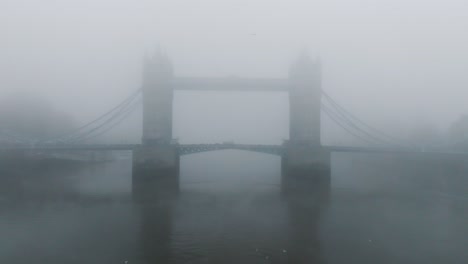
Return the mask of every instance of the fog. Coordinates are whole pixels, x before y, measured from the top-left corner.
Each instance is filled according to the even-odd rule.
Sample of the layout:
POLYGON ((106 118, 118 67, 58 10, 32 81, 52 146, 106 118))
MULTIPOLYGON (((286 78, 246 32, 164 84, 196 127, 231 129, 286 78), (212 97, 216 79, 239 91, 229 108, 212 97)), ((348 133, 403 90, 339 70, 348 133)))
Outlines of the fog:
MULTIPOLYGON (((271 263, 467 263, 468 175, 468 131, 468 2, 463 0, 199 0, 0 0, 0 235, 0 263, 271 263), (175 77, 289 78, 292 65, 310 57, 313 67, 321 64, 321 75, 322 103, 331 104, 328 95, 339 104, 330 107, 339 114, 343 107, 342 123, 336 122, 323 105, 318 137, 313 113, 317 102, 298 101, 294 113, 290 103, 292 91, 247 91, 175 90, 171 112, 168 102, 155 97, 149 102, 165 111, 146 111, 155 117, 149 129, 143 129, 143 111, 141 102, 127 117, 125 112, 134 102, 115 108, 140 89, 156 87, 150 78, 145 78, 145 60, 153 56, 162 60, 152 68, 162 67, 164 55, 171 61, 175 77), (88 132, 103 130, 99 122, 79 130, 114 107, 101 124, 113 119, 113 115, 126 117, 108 132, 88 140, 88 132), (377 140, 403 143, 373 152, 373 145, 359 137, 378 136, 377 140), (308 140, 287 141, 298 126, 308 140), (90 143, 91 150, 80 151, 74 143, 90 143), (93 143, 105 143, 106 151, 93 150, 93 143), (111 144, 126 146, 124 150, 109 150, 111 144), (139 195, 151 197, 143 202, 139 201, 139 195), (192 144, 203 144, 213 153, 192 144), (345 128, 358 132, 358 138, 345 128)), ((158 95, 170 97, 162 84, 158 95)), ((302 93, 310 99, 314 98, 304 89, 302 93)))
MULTIPOLYGON (((105 112, 141 85, 142 59, 146 52, 151 53, 160 46, 169 56, 173 63, 176 76, 225 76, 286 77, 289 66, 305 48, 312 56, 319 56, 323 63, 323 89, 354 114, 377 127, 405 137, 418 125, 430 125, 443 132, 462 114, 468 111, 466 102, 468 78, 463 70, 468 67, 467 4, 463 0, 433 1, 225 1, 108 1, 103 0, 67 1, 1 1, 0 5, 0 73, 0 98, 5 98, 19 91, 43 97, 57 108, 75 117, 78 123, 85 123, 105 112)), ((264 115, 257 110, 264 104, 272 102, 267 98, 256 105, 247 105, 249 110, 238 114, 242 117, 253 115, 260 119, 272 120, 276 113, 264 115)), ((128 121, 120 126, 121 133, 113 131, 116 140, 127 140, 128 132, 140 127, 137 114, 134 122, 128 121)), ((176 108, 190 107, 202 112, 196 105, 205 105, 216 98, 194 97, 176 104, 176 108)), ((221 125, 240 132, 239 124, 231 125, 225 120, 205 118, 199 126, 221 125)), ((327 142, 339 141, 343 133, 336 131, 333 137, 329 135, 337 128, 328 125, 327 142)), ((282 122, 264 122, 272 131, 281 130, 282 122)), ((275 135, 276 140, 289 136, 284 131, 275 135)), ((136 131, 131 140, 139 140, 140 131, 136 131)), ((219 137, 215 128, 210 136, 219 137)), ((235 99, 236 104, 242 104, 242 99, 235 99)), ((186 125, 181 130, 194 128, 186 125)), ((227 134, 224 139, 230 140, 227 134)))

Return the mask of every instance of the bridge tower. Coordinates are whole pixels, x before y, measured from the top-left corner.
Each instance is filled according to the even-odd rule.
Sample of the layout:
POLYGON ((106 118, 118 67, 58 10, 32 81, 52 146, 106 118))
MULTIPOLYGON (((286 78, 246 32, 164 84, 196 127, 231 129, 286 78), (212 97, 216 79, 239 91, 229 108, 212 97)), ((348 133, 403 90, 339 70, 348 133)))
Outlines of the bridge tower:
POLYGON ((143 80, 142 92, 143 98, 143 126, 142 145, 157 145, 170 143, 172 136, 172 114, 173 92, 171 84, 173 76, 173 72, 171 63, 166 55, 159 53, 151 57, 144 57, 143 80))
POLYGON ((320 62, 312 60, 308 55, 304 53, 298 59, 290 68, 289 75, 289 92, 290 114, 290 141, 299 144, 303 144, 316 146, 320 146, 320 123, 321 89, 321 69, 320 62))
POLYGON ((313 60, 304 52, 290 68, 289 77, 290 138, 287 142, 284 143, 285 154, 282 159, 283 180, 282 184, 284 192, 297 192, 300 188, 304 188, 310 192, 311 188, 322 187, 324 183, 328 184, 330 179, 330 153, 322 148, 320 139, 321 129, 321 65, 319 60, 313 60))
POLYGON ((172 118, 173 90, 172 86, 173 72, 172 66, 170 61, 166 55, 161 53, 157 53, 151 57, 145 57, 143 68, 143 84, 142 88, 143 110, 143 121, 142 142, 141 146, 135 149, 133 155, 133 168, 132 185, 134 198, 138 201, 151 201, 162 196, 170 196, 178 191, 179 183, 179 158, 178 149, 176 145, 172 143, 172 118))

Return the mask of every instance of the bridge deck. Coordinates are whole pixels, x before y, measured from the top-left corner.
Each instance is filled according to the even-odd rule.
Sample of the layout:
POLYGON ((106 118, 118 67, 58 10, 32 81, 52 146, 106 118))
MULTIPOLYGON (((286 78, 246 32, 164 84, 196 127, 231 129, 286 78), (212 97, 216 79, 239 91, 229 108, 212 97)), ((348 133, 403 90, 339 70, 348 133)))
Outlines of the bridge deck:
MULTIPOLYGON (((236 144, 222 143, 220 144, 180 144, 179 147, 180 155, 185 155, 203 152, 231 149, 250 151, 282 156, 285 148, 281 145, 269 145, 247 144, 236 144)), ((0 151, 1 152, 20 150, 49 151, 115 151, 132 150, 142 145, 136 144, 84 144, 82 145, 43 145, 34 147, 25 145, 1 146, 0 151)), ((468 152, 444 151, 423 151, 411 149, 398 148, 381 148, 359 147, 331 146, 324 146, 322 147, 332 152, 372 153, 423 153, 429 155, 439 155, 443 154, 450 155, 468 155, 468 152)))

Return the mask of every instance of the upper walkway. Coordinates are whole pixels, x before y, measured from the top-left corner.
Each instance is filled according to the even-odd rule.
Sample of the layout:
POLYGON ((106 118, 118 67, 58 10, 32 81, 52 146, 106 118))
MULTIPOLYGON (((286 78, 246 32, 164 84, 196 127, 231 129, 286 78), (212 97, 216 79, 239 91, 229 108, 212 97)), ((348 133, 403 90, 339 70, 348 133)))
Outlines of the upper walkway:
POLYGON ((289 83, 288 79, 270 78, 244 78, 236 77, 214 78, 181 77, 172 79, 172 88, 175 90, 187 90, 210 91, 258 91, 285 92, 289 91, 289 83))

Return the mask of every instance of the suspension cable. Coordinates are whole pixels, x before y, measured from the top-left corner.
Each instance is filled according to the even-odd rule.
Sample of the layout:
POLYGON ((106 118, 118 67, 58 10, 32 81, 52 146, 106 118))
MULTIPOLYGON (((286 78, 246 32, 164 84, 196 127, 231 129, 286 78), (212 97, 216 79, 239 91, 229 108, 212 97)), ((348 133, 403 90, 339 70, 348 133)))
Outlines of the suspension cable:
POLYGON ((86 138, 90 135, 102 128, 106 126, 126 113, 129 109, 133 107, 133 105, 138 104, 142 101, 138 100, 134 102, 135 98, 134 96, 131 101, 129 101, 119 109, 115 113, 104 122, 97 126, 86 132, 73 137, 68 140, 73 141, 78 141, 84 138, 86 138))
POLYGON ((140 97, 139 100, 135 101, 131 106, 127 108, 127 110, 120 115, 120 119, 119 119, 115 122, 103 130, 93 135, 89 135, 86 137, 80 139, 79 141, 85 141, 102 135, 106 133, 120 124, 131 114, 135 111, 140 104, 141 104, 142 100, 140 97))
POLYGON ((75 135, 88 128, 92 125, 101 121, 105 118, 111 115, 112 115, 110 118, 115 115, 115 112, 118 112, 122 110, 122 108, 126 107, 136 96, 138 96, 142 89, 140 88, 135 91, 117 105, 97 118, 88 123, 87 123, 82 126, 64 134, 60 136, 41 141, 40 143, 42 143, 61 140, 65 138, 76 137, 75 135))
POLYGON ((370 136, 374 138, 378 138, 377 134, 380 136, 379 140, 392 143, 398 145, 402 146, 406 146, 411 143, 409 143, 388 135, 380 130, 377 129, 369 125, 351 113, 336 102, 333 98, 328 95, 325 91, 321 90, 326 100, 337 110, 339 114, 355 127, 370 136), (373 134, 360 127, 356 122, 367 128, 367 130, 373 131, 373 134))
POLYGON ((375 142, 372 141, 365 137, 363 137, 350 129, 344 124, 338 119, 340 119, 333 111, 333 110, 326 105, 322 103, 321 108, 326 115, 336 124, 347 132, 353 136, 366 142, 372 145, 375 145, 375 142))

